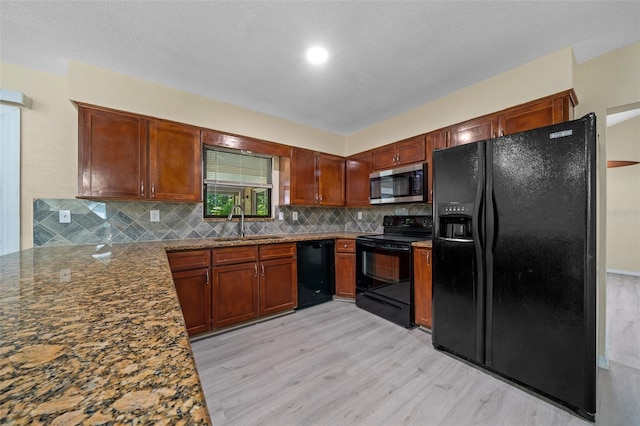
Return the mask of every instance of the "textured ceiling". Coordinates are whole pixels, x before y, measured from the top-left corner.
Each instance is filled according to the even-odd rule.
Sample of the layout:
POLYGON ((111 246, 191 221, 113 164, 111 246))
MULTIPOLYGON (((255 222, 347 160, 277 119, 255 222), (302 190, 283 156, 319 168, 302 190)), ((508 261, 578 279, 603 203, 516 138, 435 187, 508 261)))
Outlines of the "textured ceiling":
POLYGON ((346 135, 567 46, 572 46, 578 63, 640 40, 640 1, 366 1, 28 1, 0 1, 0 57, 2 61, 64 75, 69 58, 318 128, 346 135), (329 50, 329 61, 320 67, 307 64, 304 58, 306 48, 319 43, 329 50))

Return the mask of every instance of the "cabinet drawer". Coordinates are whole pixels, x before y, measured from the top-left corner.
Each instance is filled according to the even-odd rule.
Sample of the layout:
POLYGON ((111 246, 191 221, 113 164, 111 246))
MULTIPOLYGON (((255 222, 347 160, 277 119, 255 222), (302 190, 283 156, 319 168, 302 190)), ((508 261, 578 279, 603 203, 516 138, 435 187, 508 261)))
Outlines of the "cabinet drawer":
POLYGON ((335 248, 336 252, 347 253, 355 253, 355 240, 351 239, 337 239, 336 242, 335 248))
POLYGON ((209 268, 211 260, 210 254, 210 250, 188 250, 186 251, 169 252, 167 255, 170 267, 173 272, 187 270, 203 268, 209 268))
POLYGON ((258 246, 239 246, 237 247, 231 247, 215 249, 212 250, 212 263, 214 266, 221 265, 241 263, 258 261, 258 246))
POLYGON ((294 243, 282 243, 280 244, 269 244, 260 246, 260 260, 264 260, 280 258, 291 257, 295 257, 296 253, 296 247, 294 243))

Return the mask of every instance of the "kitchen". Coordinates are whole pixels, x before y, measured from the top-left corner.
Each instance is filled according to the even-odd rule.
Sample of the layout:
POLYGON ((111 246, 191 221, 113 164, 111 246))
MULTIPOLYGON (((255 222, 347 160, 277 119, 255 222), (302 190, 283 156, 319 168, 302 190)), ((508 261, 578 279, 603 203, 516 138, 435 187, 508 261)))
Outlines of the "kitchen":
MULTIPOLYGON (((256 136, 269 140, 285 141, 294 140, 306 141, 304 147, 325 146, 328 153, 343 154, 344 138, 314 130, 307 130, 291 123, 251 114, 253 126, 265 128, 263 134, 256 135, 256 130, 241 127, 247 112, 212 101, 96 67, 71 61, 67 78, 8 64, 2 64, 2 87, 21 91, 33 97, 33 108, 23 110, 23 141, 25 150, 23 163, 22 228, 23 248, 28 249, 33 244, 35 216, 33 200, 73 200, 77 194, 77 156, 70 154, 77 151, 77 112, 68 99, 73 99, 99 105, 195 124, 214 129, 229 128, 231 122, 238 123, 231 133, 256 136), (201 117, 201 108, 225 112, 224 124, 203 119, 200 124, 191 117, 201 117), (37 171, 42 158, 54 159, 46 176, 37 171), (52 176, 56 177, 56 185, 49 185, 52 176)), ((637 62, 633 62, 639 47, 635 45, 579 65, 573 64, 571 49, 567 48, 535 60, 524 66, 424 106, 420 113, 433 119, 428 128, 412 131, 419 124, 410 122, 410 117, 398 117, 396 122, 378 125, 347 138, 345 143, 356 153, 371 148, 488 113, 574 87, 580 101, 575 109, 575 117, 594 110, 600 119, 606 115, 606 108, 636 101, 627 87, 613 81, 627 81, 637 73, 637 62), (493 96, 503 84, 513 80, 532 82, 525 88, 502 97, 493 96), (484 106, 470 104, 467 99, 493 99, 494 105, 484 106), (601 76, 623 73, 620 79, 605 79, 601 76), (598 95, 598 88, 608 87, 607 96, 598 95), (540 78, 540 70, 547 70, 541 75, 556 76, 548 79, 540 78), (628 64, 620 70, 619 63, 628 64), (436 117, 442 117, 439 126, 436 117)), ((338 209, 343 216, 334 223, 336 231, 379 232, 380 213, 369 214, 370 210, 362 209, 366 222, 357 222, 358 209, 338 209), (353 229, 346 228, 345 223, 351 224, 353 229)), ((290 220, 293 210, 289 208, 285 222, 275 224, 295 232, 321 232, 323 212, 310 207, 300 211, 302 217, 312 221, 296 223, 290 220)), ((230 226, 222 232, 235 233, 236 226, 230 226)))

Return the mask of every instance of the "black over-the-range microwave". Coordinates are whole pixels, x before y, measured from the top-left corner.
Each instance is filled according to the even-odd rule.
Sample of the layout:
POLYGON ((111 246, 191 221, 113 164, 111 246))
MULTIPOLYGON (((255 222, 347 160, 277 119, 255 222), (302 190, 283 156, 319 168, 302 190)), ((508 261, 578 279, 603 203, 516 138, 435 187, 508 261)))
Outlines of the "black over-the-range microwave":
POLYGON ((370 174, 370 204, 402 203, 413 202, 427 202, 427 163, 423 164, 415 164, 382 171, 376 172, 370 174))

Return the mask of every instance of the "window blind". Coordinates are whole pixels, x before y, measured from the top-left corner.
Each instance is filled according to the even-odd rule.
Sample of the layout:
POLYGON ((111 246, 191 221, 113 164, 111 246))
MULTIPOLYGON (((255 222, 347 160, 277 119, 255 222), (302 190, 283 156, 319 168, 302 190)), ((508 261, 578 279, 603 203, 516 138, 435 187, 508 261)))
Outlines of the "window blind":
POLYGON ((233 152, 217 149, 211 149, 205 148, 205 177, 204 182, 208 184, 247 186, 272 188, 272 158, 240 152, 233 152))

